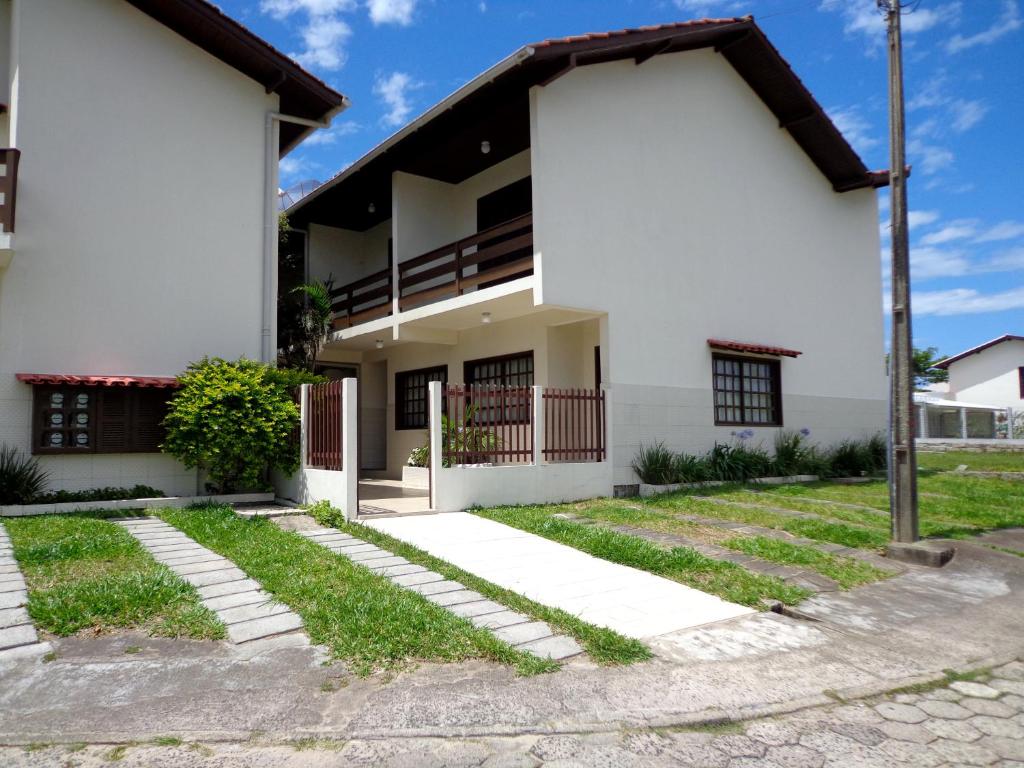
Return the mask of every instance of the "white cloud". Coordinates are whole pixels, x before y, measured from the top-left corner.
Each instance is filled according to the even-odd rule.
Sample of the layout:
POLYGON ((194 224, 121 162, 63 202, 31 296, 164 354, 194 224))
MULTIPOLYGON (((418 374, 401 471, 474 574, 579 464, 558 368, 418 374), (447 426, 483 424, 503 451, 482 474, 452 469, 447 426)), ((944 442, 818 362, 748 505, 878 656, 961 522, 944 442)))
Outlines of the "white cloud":
POLYGON ((478 3, 478 8, 481 13, 485 13, 487 10, 487 3, 482 0, 478 3))
POLYGON ((314 146, 335 144, 339 138, 355 134, 362 129, 361 125, 353 121, 345 121, 336 124, 327 130, 322 129, 315 132, 303 141, 303 146, 314 146))
POLYGON ((923 236, 920 240, 922 245, 937 245, 957 240, 961 240, 973 237, 976 233, 976 222, 972 220, 956 220, 951 222, 937 231, 923 236))
POLYGON ((367 5, 371 21, 376 25, 391 23, 407 27, 411 23, 416 6, 417 0, 367 0, 367 5))
POLYGON ((387 112, 382 118, 382 124, 391 127, 398 127, 407 122, 413 108, 408 92, 422 86, 422 84, 412 79, 409 74, 396 71, 387 76, 379 76, 372 91, 389 107, 387 112))
POLYGON ((749 6, 750 2, 743 2, 739 0, 673 0, 674 5, 680 10, 696 17, 722 16, 734 13, 739 10, 745 5, 749 6))
POLYGON ((991 242, 1014 239, 1020 237, 1024 237, 1024 223, 1020 222, 1007 220, 999 223, 978 235, 974 242, 978 243, 991 242))
POLYGON ((938 316, 946 316, 989 313, 1012 310, 1024 309, 1024 286, 998 293, 984 294, 975 289, 961 288, 928 292, 917 292, 912 297, 912 311, 917 316, 931 315, 938 316))
POLYGON ((285 187, 312 169, 313 165, 305 158, 300 156, 290 155, 280 159, 279 164, 279 173, 281 185, 285 187))
POLYGON ((908 211, 908 225, 911 230, 919 227, 926 226, 935 222, 941 217, 938 211, 914 210, 908 211))
POLYGON ((842 108, 831 108, 827 110, 829 117, 840 131, 857 151, 862 154, 879 145, 881 140, 874 132, 872 124, 860 113, 856 107, 844 107, 842 108))
POLYGON ((920 167, 921 172, 925 175, 934 175, 953 164, 955 156, 952 151, 947 148, 927 143, 919 139, 912 139, 906 143, 911 165, 920 167))
POLYGON ((340 13, 350 11, 357 7, 355 0, 261 0, 261 11, 281 21, 300 12, 306 14, 307 18, 299 31, 304 44, 304 50, 288 54, 303 66, 331 71, 341 68, 346 60, 345 46, 352 33, 350 26, 339 17, 340 13))
POLYGON ((1017 0, 1004 0, 1002 14, 991 26, 981 32, 968 36, 957 34, 952 37, 947 44, 946 49, 948 53, 956 53, 980 45, 990 45, 1005 36, 1014 32, 1024 26, 1017 0))
MULTIPOLYGON (((884 16, 878 9, 874 0, 822 0, 818 10, 841 13, 844 21, 844 32, 849 35, 864 34, 872 39, 872 47, 869 52, 876 50, 884 40, 886 25, 884 16)), ((912 12, 904 11, 901 21, 902 31, 908 35, 919 33, 940 25, 954 24, 958 21, 961 9, 961 2, 951 2, 933 8, 919 7, 912 12)))
POLYGON ((989 108, 979 100, 967 100, 959 99, 951 102, 952 121, 951 125, 954 131, 963 133, 981 121, 989 108))

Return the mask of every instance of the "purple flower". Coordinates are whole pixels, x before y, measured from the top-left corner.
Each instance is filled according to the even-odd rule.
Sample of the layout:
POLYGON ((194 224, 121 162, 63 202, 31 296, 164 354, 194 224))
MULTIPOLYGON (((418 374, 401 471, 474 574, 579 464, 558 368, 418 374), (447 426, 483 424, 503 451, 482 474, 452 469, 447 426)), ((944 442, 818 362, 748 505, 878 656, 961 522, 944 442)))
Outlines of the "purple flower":
POLYGON ((805 427, 800 429, 800 434, 804 437, 809 437, 811 433, 810 429, 805 427))

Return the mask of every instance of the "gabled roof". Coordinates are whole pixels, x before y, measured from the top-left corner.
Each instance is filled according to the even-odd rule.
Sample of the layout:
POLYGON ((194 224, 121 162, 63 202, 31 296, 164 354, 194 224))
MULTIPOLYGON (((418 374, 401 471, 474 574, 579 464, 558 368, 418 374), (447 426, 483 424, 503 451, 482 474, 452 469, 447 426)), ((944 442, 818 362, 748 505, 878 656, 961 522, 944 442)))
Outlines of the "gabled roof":
POLYGON ((360 193, 376 201, 376 216, 344 224, 352 229, 366 229, 391 215, 380 202, 390 187, 380 180, 396 169, 455 183, 529 147, 528 92, 533 85, 546 85, 576 67, 629 58, 639 64, 656 55, 712 47, 734 67, 826 177, 837 192, 888 185, 888 171, 870 171, 752 18, 748 16, 739 18, 704 19, 547 40, 524 46, 425 112, 288 210, 310 219, 319 197, 338 185, 359 176, 360 193), (488 137, 493 148, 491 154, 449 151, 462 144, 479 146, 479 140, 467 126, 482 116, 490 116, 488 137))
MULTIPOLYGON (((318 121, 331 117, 349 104, 347 98, 304 69, 295 62, 206 0, 126 0, 132 5, 223 62, 264 86, 266 93, 278 93, 281 113, 318 121)), ((282 122, 280 128, 280 153, 284 155, 316 128, 282 122)))
POLYGON ((947 369, 952 364, 962 359, 971 355, 980 353, 984 350, 1007 341, 1024 341, 1024 336, 1007 334, 1001 336, 957 354, 935 364, 932 368, 947 369))

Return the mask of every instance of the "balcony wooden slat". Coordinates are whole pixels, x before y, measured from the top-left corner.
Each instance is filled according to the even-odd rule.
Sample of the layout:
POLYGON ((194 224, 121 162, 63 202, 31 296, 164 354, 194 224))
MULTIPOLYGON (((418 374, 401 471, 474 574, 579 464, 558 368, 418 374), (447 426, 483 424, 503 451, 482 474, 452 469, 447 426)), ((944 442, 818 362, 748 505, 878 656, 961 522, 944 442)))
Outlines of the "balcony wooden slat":
POLYGON ((457 295, 456 288, 456 282, 453 280, 441 285, 416 292, 400 298, 400 311, 414 304, 419 305, 423 303, 430 302, 442 298, 453 297, 457 295))
POLYGON ((474 287, 481 283, 499 280, 503 278, 512 276, 533 269, 533 255, 494 268, 482 271, 470 276, 464 277, 462 280, 463 287, 474 287))
POLYGON ((335 289, 331 291, 332 298, 343 294, 349 293, 360 288, 369 286, 382 281, 390 281, 391 273, 391 269, 385 269, 335 289))
POLYGON ((533 240, 532 232, 507 240, 495 245, 479 250, 475 253, 461 258, 461 264, 463 268, 475 265, 481 262, 532 246, 533 240))

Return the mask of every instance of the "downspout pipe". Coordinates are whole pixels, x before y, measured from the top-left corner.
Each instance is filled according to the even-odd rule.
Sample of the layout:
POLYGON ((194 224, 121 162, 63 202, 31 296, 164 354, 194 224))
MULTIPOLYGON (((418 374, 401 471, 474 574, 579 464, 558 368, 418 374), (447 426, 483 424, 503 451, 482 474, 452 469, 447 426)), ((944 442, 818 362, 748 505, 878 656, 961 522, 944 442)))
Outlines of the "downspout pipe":
POLYGON ((344 103, 326 115, 323 120, 315 120, 268 110, 266 115, 265 132, 265 181, 263 263, 260 357, 262 362, 276 364, 276 351, 278 272, 277 268, 278 256, 277 207, 279 182, 279 157, 280 123, 284 122, 306 126, 310 128, 329 128, 334 117, 349 106, 350 102, 346 99, 344 103))

